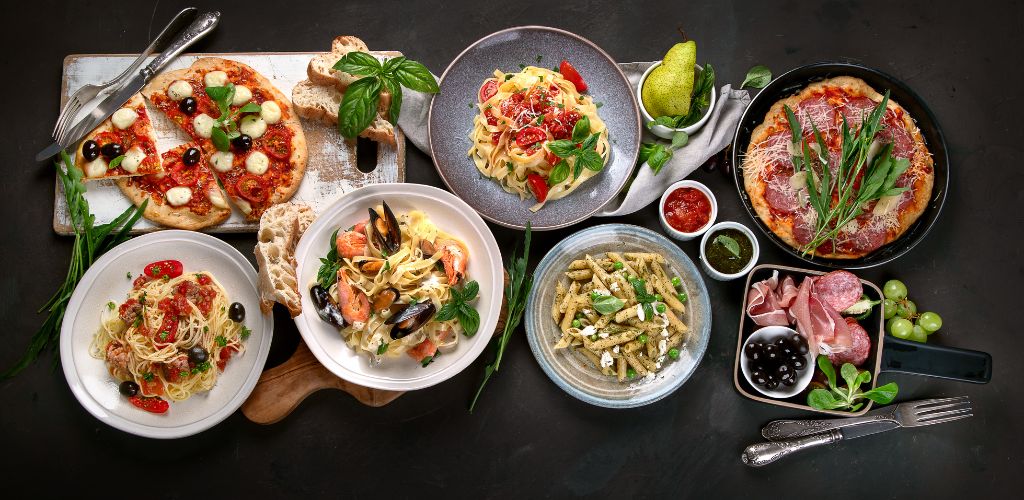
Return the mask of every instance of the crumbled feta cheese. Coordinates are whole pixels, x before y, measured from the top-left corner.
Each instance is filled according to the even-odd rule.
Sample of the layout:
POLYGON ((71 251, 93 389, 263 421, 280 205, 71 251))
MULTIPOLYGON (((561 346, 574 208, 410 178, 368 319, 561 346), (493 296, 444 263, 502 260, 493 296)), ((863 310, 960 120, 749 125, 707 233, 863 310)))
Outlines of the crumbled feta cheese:
POLYGON ((665 339, 660 339, 658 345, 659 350, 659 354, 660 354, 664 355, 667 351, 667 340, 665 339))
POLYGON ((584 309, 580 312, 582 312, 582 314, 589 316, 592 312, 590 309, 584 309))
POLYGON ((603 339, 609 337, 609 333, 605 332, 602 332, 598 334, 599 337, 603 339))
POLYGON ((662 362, 656 362, 655 365, 656 369, 658 369, 660 370, 662 366, 662 362))
POLYGON ((585 336, 590 336, 596 333, 596 328, 592 325, 588 325, 581 330, 581 334, 585 336))
POLYGON ((613 347, 612 352, 616 354, 618 354, 620 351, 620 347, 617 345, 613 347))
POLYGON ((637 316, 640 321, 644 321, 645 319, 645 313, 641 303, 636 305, 637 316))
POLYGON ((668 333, 667 329, 663 328, 661 332, 661 336, 664 337, 669 337, 669 331, 668 333))
POLYGON ((645 378, 646 380, 650 381, 654 379, 655 377, 655 373, 653 372, 648 372, 645 378))
POLYGON ((620 289, 619 285, 617 281, 613 281, 610 285, 609 288, 613 291, 619 291, 620 289))
POLYGON ((603 351, 600 360, 600 364, 602 368, 606 368, 612 366, 614 361, 611 355, 608 351, 603 351))
POLYGON ((603 296, 611 295, 611 293, 607 290, 601 289, 597 289, 592 291, 598 295, 605 295, 603 296))

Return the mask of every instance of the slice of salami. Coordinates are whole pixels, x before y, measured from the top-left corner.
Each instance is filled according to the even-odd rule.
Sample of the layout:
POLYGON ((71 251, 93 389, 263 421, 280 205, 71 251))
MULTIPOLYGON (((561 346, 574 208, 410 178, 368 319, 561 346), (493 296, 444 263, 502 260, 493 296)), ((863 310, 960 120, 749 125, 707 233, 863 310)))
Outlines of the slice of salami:
POLYGON ((789 214, 795 211, 800 205, 797 193, 790 185, 791 179, 793 175, 793 169, 790 167, 784 167, 776 165, 765 175, 765 199, 771 209, 782 214, 789 214))
POLYGON ((799 103, 797 113, 798 119, 801 125, 802 131, 805 137, 809 136, 813 133, 812 124, 822 133, 837 129, 837 111, 822 94, 804 100, 799 103))
POLYGON ((890 111, 883 117, 884 128, 877 134, 886 142, 891 142, 893 146, 892 156, 895 158, 901 158, 912 159, 915 147, 913 139, 910 134, 904 127, 902 120, 897 119, 896 115, 890 111))
POLYGON ((814 235, 816 229, 813 222, 808 222, 803 215, 808 211, 813 210, 810 206, 804 206, 793 215, 793 225, 792 230, 793 236, 797 243, 801 245, 805 245, 811 241, 814 235))
POLYGON ((814 285, 822 300, 837 311, 842 311, 848 308, 858 301, 863 293, 863 287, 859 279, 853 274, 844 270, 837 270, 829 273, 815 279, 814 285))
POLYGON ((844 363, 850 363, 858 367, 864 364, 869 355, 871 347, 871 340, 866 330, 852 317, 845 318, 850 336, 850 345, 843 349, 833 353, 828 356, 833 365, 840 366, 844 363))
POLYGON ((849 97, 846 102, 841 108, 841 112, 851 130, 859 127, 863 121, 876 107, 878 103, 867 97, 863 96, 849 97))

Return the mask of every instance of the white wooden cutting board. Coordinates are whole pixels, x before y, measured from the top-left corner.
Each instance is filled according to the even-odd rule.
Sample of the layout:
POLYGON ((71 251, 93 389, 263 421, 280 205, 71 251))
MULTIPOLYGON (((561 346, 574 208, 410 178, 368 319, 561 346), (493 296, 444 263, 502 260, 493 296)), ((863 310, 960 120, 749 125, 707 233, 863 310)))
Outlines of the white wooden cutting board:
MULTIPOLYGON (((357 169, 356 143, 345 141, 334 127, 302 119, 308 150, 308 162, 304 178, 292 200, 307 203, 318 213, 345 193, 368 184, 405 182, 405 138, 396 126, 397 147, 379 143, 376 169, 366 174, 357 169)), ((295 84, 306 78, 306 66, 314 53, 234 53, 230 54, 187 54, 178 57, 167 66, 166 71, 188 67, 199 57, 214 56, 239 61, 252 67, 266 77, 288 97, 295 84)), ((85 84, 103 82, 119 74, 135 59, 136 55, 70 55, 64 60, 61 107, 76 90, 85 84)), ((111 180, 89 181, 86 196, 98 225, 111 221, 132 204, 111 180)), ((157 135, 157 148, 162 152, 188 141, 188 136, 147 102, 148 110, 157 135)), ((56 184, 53 226, 57 234, 73 234, 63 190, 58 180, 56 184)), ((228 220, 204 231, 216 233, 257 231, 258 222, 248 221, 236 208, 228 220)), ((155 231, 162 227, 142 218, 132 232, 137 234, 155 231)), ((380 58, 398 56, 398 52, 372 52, 380 58)), ((93 108, 93 103, 83 107, 82 116, 93 108)))

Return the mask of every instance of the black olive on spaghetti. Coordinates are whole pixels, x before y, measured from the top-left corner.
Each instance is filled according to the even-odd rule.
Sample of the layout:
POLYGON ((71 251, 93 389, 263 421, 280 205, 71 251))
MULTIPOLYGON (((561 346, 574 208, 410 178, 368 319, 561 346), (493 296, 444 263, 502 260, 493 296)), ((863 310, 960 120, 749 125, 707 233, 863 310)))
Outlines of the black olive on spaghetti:
POLYGON ((119 392, 124 395, 130 397, 135 396, 139 393, 140 387, 136 382, 130 380, 126 380, 119 384, 119 392))
POLYGON ((189 360, 192 364, 197 365, 204 363, 208 360, 209 356, 208 351, 204 348, 200 346, 194 346, 188 351, 189 360))
POLYGON ((100 154, 100 149, 98 145, 94 140, 88 140, 83 143, 82 152, 84 160, 89 161, 95 160, 100 154))
POLYGON ((229 319, 235 322, 240 323, 244 321, 245 317, 245 309, 243 305, 238 302, 234 302, 229 306, 228 313, 229 319))
POLYGON ((192 97, 186 97, 180 101, 179 106, 179 110, 183 113, 188 115, 192 115, 197 109, 197 101, 192 97))
POLYGON ((182 157, 182 162, 187 166, 192 166, 198 163, 200 159, 200 152, 198 148, 192 147, 186 150, 182 157))

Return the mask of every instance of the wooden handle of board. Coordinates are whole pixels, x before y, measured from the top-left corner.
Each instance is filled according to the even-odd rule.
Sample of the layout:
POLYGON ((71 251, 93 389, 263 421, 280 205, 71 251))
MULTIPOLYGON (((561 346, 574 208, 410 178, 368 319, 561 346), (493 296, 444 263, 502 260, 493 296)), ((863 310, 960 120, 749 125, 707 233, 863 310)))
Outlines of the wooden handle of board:
MULTIPOLYGON (((337 389, 348 393, 363 404, 373 407, 384 406, 405 393, 401 391, 391 391, 368 388, 343 380, 332 373, 318 361, 301 339, 295 353, 282 364, 264 372, 247 401, 241 407, 242 412, 249 420, 259 424, 268 425, 278 422, 288 416, 308 396, 322 389, 337 389)), ((504 299, 494 334, 503 331, 507 316, 507 303, 504 299)), ((506 285, 509 278, 506 273, 505 278, 506 285)))

